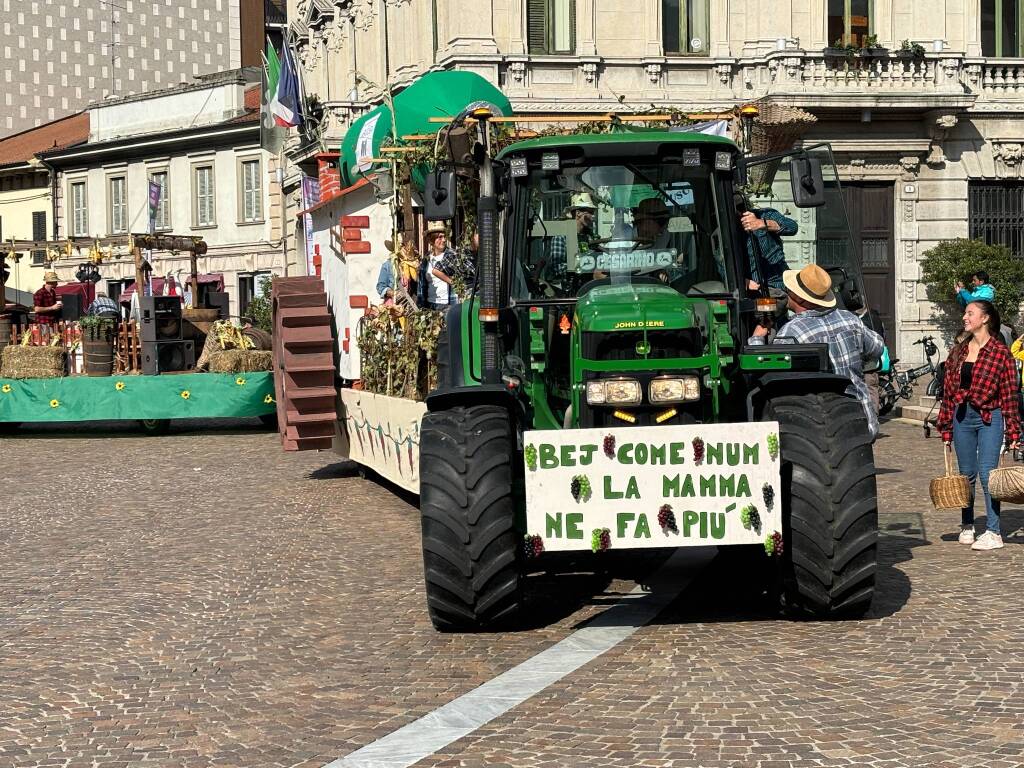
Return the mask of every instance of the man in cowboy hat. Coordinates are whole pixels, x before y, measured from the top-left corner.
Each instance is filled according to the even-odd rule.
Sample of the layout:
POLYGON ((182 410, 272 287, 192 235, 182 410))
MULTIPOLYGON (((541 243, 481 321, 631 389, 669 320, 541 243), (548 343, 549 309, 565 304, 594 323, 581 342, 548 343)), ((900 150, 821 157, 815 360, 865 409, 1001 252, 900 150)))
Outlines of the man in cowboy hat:
POLYGON ((62 304, 55 289, 59 281, 56 271, 49 270, 44 273, 44 286, 35 292, 33 300, 33 310, 36 314, 36 322, 51 325, 59 321, 62 311, 62 304))
MULTIPOLYGON (((589 245, 595 234, 594 223, 597 207, 591 194, 587 192, 572 194, 568 211, 568 217, 575 220, 578 251, 589 251, 589 245)), ((546 282, 558 285, 563 285, 567 273, 568 261, 568 244, 565 235, 556 235, 550 239, 550 250, 548 256, 535 266, 533 273, 534 279, 543 278, 546 282)))
POLYGON ((419 270, 420 260, 416 252, 415 245, 411 238, 407 240, 399 232, 395 240, 390 239, 384 240, 384 245, 389 254, 382 264, 378 276, 376 287, 378 293, 385 305, 394 304, 396 299, 395 288, 399 290, 398 297, 405 301, 415 302, 413 298, 417 292, 417 277, 419 270))
POLYGON ((418 282, 418 297, 421 306, 437 310, 442 310, 454 302, 457 297, 451 287, 451 278, 441 270, 441 265, 455 256, 447 246, 447 231, 443 222, 431 222, 426 229, 427 253, 420 268, 420 278, 418 282))
POLYGON ((669 247, 671 240, 671 234, 668 230, 668 224, 671 218, 671 214, 663 199, 659 197, 651 197, 640 201, 637 207, 633 209, 633 218, 635 229, 635 239, 654 250, 664 249, 669 247))
MULTIPOLYGON (((827 344, 832 365, 836 374, 847 378, 852 382, 846 392, 861 401, 867 416, 872 436, 877 436, 879 428, 877 413, 872 405, 863 370, 866 362, 879 359, 884 351, 884 342, 880 335, 866 327, 858 316, 844 309, 838 309, 830 275, 817 264, 811 264, 800 270, 786 270, 782 275, 782 281, 788 297, 788 307, 796 315, 778 330, 775 341, 802 344, 827 344)), ((758 324, 748 343, 754 345, 765 344, 770 329, 758 324)))

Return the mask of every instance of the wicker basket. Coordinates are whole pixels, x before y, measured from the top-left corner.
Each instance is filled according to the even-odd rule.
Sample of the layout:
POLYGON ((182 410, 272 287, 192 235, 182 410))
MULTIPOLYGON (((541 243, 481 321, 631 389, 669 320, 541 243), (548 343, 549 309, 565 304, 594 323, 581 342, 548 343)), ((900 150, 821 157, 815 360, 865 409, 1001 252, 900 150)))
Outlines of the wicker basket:
POLYGON ((772 154, 789 150, 817 120, 814 115, 802 109, 777 103, 767 99, 761 99, 753 103, 758 107, 759 113, 752 123, 751 154, 756 155, 772 154))
POLYGON ((970 505, 970 485, 965 475, 953 473, 952 458, 952 448, 946 444, 945 457, 945 464, 946 472, 944 476, 933 479, 930 484, 930 494, 933 505, 937 509, 962 509, 970 505))
POLYGON ((1003 454, 1004 459, 999 468, 992 470, 989 475, 988 487, 990 495, 1000 501, 1015 504, 1024 503, 1024 466, 1013 464, 1005 466, 1005 454, 1003 454))

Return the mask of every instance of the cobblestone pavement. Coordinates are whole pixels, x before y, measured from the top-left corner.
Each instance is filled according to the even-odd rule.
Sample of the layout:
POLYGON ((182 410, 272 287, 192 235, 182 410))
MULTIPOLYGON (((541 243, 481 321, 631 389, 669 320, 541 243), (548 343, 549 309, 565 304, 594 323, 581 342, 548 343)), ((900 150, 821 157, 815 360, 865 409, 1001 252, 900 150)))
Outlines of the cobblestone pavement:
MULTIPOLYGON (((540 575, 530 579, 531 627, 515 633, 444 636, 432 631, 424 608, 417 514, 409 499, 335 461, 333 454, 282 454, 273 435, 245 421, 214 429, 188 424, 161 438, 147 438, 113 425, 100 432, 46 427, 5 437, 0 499, 0 766, 319 766, 393 731, 549 647, 630 589, 652 563, 648 558, 622 563, 613 574, 540 575)), ((1004 550, 978 554, 954 542, 958 514, 930 511, 927 482, 940 468, 940 443, 908 425, 889 423, 877 448, 883 531, 878 595, 869 618, 854 623, 797 623, 771 619, 743 574, 721 556, 654 623, 535 697, 417 765, 426 766, 1024 766, 1024 629, 1020 607, 1024 586, 1024 536, 1009 537, 1004 550)), ((1024 511, 1004 512, 1004 532, 1024 528, 1024 511)))

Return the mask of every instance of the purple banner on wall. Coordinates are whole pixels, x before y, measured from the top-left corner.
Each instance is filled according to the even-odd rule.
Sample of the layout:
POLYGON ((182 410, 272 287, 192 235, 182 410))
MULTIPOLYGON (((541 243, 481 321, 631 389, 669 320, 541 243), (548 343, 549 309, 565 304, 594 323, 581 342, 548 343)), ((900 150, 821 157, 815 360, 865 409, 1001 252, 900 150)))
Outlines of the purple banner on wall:
POLYGON ((160 202, 162 188, 160 184, 150 179, 149 184, 149 234, 155 233, 157 212, 160 202))
MULTIPOLYGON (((315 250, 315 244, 313 240, 313 228, 312 215, 307 212, 303 217, 304 238, 307 263, 307 275, 316 275, 314 260, 315 250)), ((301 180, 301 189, 303 210, 307 211, 319 202, 320 196, 320 180, 304 176, 301 180)))

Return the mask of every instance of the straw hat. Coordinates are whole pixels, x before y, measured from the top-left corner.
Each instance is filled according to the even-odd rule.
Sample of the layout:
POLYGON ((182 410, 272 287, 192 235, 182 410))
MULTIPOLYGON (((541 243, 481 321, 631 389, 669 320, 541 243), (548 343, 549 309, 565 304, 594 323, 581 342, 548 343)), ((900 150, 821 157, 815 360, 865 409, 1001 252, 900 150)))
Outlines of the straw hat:
POLYGON ((425 233, 428 239, 437 234, 447 234, 447 229, 443 221, 434 221, 429 223, 425 233))
POLYGON ((832 289, 832 280, 828 273, 817 264, 810 264, 799 270, 788 270, 783 273, 782 280, 788 292, 809 304, 825 308, 831 308, 836 306, 837 302, 832 289))
POLYGON ((587 192, 581 192, 572 195, 570 201, 569 210, 571 211, 579 209, 597 210, 597 207, 591 194, 587 192))
POLYGON ((44 274, 44 283, 59 283, 59 277, 55 271, 46 271, 44 274))
POLYGON ((402 233, 398 233, 394 239, 384 239, 384 248, 389 252, 394 252, 402 247, 404 241, 402 233))

